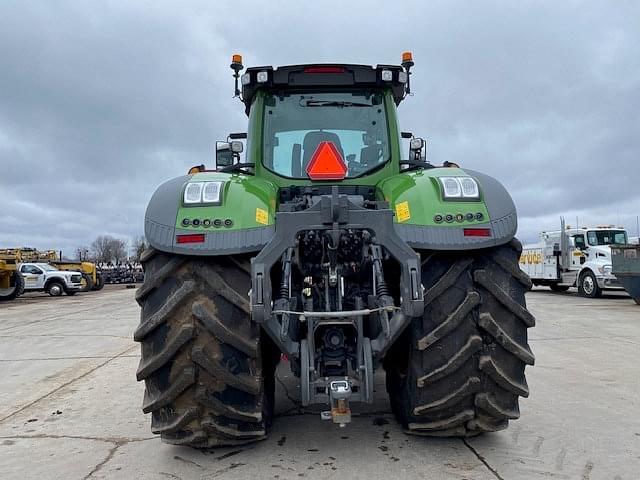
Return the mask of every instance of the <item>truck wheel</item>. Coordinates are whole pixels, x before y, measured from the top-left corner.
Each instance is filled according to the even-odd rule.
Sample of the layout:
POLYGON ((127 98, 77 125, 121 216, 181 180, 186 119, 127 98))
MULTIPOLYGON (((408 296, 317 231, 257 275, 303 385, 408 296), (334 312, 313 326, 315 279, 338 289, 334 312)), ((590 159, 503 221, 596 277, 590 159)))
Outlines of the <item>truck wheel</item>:
POLYGON ((556 284, 550 284, 549 286, 552 291, 555 292, 564 292, 568 291, 570 287, 568 286, 564 286, 556 284))
POLYGON ((588 270, 580 276, 578 291, 580 295, 589 298, 596 298, 601 297, 602 293, 602 289, 598 286, 597 281, 595 276, 592 272, 588 270))
POLYGON ((97 291, 101 290, 104 288, 105 282, 103 275, 98 273, 96 276, 96 281, 94 285, 93 286, 92 290, 97 291))
POLYGON ((83 292, 87 292, 93 289, 94 284, 92 276, 86 273, 82 273, 81 287, 80 291, 83 292))
POLYGON ((47 292, 49 295, 54 297, 62 295, 63 292, 64 294, 64 286, 60 283, 56 281, 52 281, 52 282, 48 284, 46 288, 47 292))
POLYGON ((145 380, 143 411, 151 414, 152 433, 160 434, 163 442, 202 448, 243 444, 266 438, 273 411, 275 382, 274 373, 280 353, 266 336, 261 336, 261 328, 251 320, 248 294, 251 287, 249 258, 245 257, 195 257, 172 255, 149 249, 141 256, 146 279, 135 295, 142 309, 140 324, 134 334, 134 340, 141 342, 142 357, 137 372, 137 380, 145 380))
POLYGON ((22 276, 17 270, 11 273, 8 288, 0 288, 0 301, 7 301, 12 300, 16 298, 21 295, 24 291, 24 280, 22 276))
POLYGON ((425 290, 425 310, 423 316, 414 319, 401 338, 392 348, 384 363, 387 376, 387 388, 394 412, 409 433, 431 436, 470 436, 506 428, 509 420, 519 418, 519 397, 527 397, 529 392, 524 373, 525 365, 534 365, 534 357, 527 343, 527 328, 534 326, 535 319, 525 306, 525 292, 532 282, 519 268, 518 261, 522 246, 515 238, 509 244, 480 251, 456 252, 435 252, 423 259, 422 280, 425 290))

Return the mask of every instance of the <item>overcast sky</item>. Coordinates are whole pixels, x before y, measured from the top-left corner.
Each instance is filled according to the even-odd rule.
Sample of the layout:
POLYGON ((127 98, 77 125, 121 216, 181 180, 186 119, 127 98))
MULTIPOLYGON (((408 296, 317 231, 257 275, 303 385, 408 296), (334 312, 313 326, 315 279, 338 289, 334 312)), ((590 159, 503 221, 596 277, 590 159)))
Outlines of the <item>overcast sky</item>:
POLYGON ((497 177, 512 193, 520 215, 519 236, 526 241, 535 240, 538 231, 555 227, 561 214, 571 223, 624 223, 636 236, 636 217, 640 212, 640 2, 403 2, 306 2, 197 2, 127 1, 29 2, 4 0, 0 5, 0 245, 63 249, 69 253, 103 233, 126 239, 141 234, 145 207, 156 186, 200 163, 212 165, 214 141, 247 127, 242 105, 232 97, 231 53, 242 53, 245 65, 279 65, 314 62, 399 63, 402 50, 414 51, 413 97, 400 106, 402 128, 427 139, 429 160, 435 164, 448 160, 497 177))

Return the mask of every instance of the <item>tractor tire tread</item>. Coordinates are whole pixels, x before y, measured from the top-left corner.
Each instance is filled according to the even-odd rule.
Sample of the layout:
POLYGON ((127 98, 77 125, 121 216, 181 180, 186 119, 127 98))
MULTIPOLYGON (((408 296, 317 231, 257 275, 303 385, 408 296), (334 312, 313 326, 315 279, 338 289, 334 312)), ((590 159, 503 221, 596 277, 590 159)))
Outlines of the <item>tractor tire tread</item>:
POLYGON ((422 267, 422 280, 425 290, 425 314, 414 319, 402 337, 391 349, 384 361, 387 378, 387 387, 393 411, 409 433, 418 435, 470 437, 503 429, 520 415, 518 399, 530 395, 524 373, 525 367, 534 364, 535 358, 527 342, 527 329, 535 325, 534 316, 527 310, 524 295, 530 284, 528 278, 519 272, 518 262, 522 244, 515 240, 507 244, 484 250, 461 252, 428 252, 422 267))
POLYGON ((253 323, 242 302, 251 287, 246 258, 212 257, 191 257, 170 254, 149 249, 141 256, 146 279, 136 294, 136 299, 142 308, 140 323, 134 334, 134 339, 142 344, 142 354, 136 377, 146 383, 142 412, 151 414, 151 428, 165 443, 203 448, 239 445, 265 438, 270 424, 272 401, 266 400, 274 384, 264 373, 274 374, 275 366, 263 366, 264 351, 271 347, 261 344, 260 327, 253 323))

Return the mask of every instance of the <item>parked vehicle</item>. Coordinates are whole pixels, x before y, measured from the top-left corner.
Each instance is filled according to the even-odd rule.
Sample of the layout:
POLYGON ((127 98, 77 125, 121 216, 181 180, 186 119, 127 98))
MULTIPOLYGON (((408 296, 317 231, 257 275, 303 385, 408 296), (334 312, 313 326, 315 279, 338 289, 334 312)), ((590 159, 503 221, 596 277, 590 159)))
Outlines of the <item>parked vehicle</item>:
POLYGON ((640 246, 637 242, 631 243, 627 245, 617 245, 612 248, 612 261, 613 273, 619 280, 625 289, 636 303, 640 305, 640 246))
POLYGON ((11 253, 0 251, 0 301, 8 301, 13 300, 22 294, 24 290, 24 280, 18 271, 18 267, 20 260, 19 256, 14 253, 11 253))
POLYGON ((248 133, 233 133, 216 150, 216 169, 207 171, 202 165, 157 187, 145 215, 145 236, 151 247, 141 255, 146 277, 135 295, 143 311, 133 339, 143 344, 137 379, 145 381, 143 412, 151 414, 151 430, 168 443, 201 447, 236 445, 265 438, 273 418, 275 367, 284 352, 298 381, 302 405, 326 405, 321 418, 345 427, 351 420, 351 404, 374 402, 374 369, 384 368, 391 407, 406 430, 422 436, 471 436, 506 428, 509 421, 519 417, 518 399, 529 395, 524 366, 535 363, 527 342, 527 331, 536 321, 524 302, 530 279, 517 267, 522 245, 514 238, 518 218, 510 194, 494 177, 447 162, 436 166, 424 160, 424 141, 398 129, 397 107, 410 92, 411 54, 406 52, 401 65, 317 64, 243 69, 239 55, 232 61, 237 93, 248 116, 248 133), (401 138, 408 139, 410 158, 401 158, 401 138), (240 160, 244 137, 251 143, 244 162, 240 160))
POLYGON ((58 253, 54 250, 45 250, 41 251, 34 248, 23 247, 23 248, 8 249, 7 251, 19 252, 22 261, 29 262, 43 262, 56 267, 59 270, 75 272, 78 271, 82 273, 82 285, 81 292, 87 292, 93 290, 101 290, 105 283, 94 262, 68 260, 62 257, 62 252, 58 253))
POLYGON ((82 289, 82 273, 75 271, 63 271, 47 263, 36 262, 36 263, 21 263, 19 270, 24 280, 24 291, 44 291, 48 293, 52 296, 59 296, 64 293, 70 296, 74 295, 82 289))
POLYGON ((627 232, 622 228, 611 225, 592 227, 573 228, 565 225, 564 219, 561 219, 561 230, 540 232, 539 243, 524 246, 519 263, 522 270, 531 278, 533 285, 547 286, 556 292, 566 291, 572 287, 577 287, 580 295, 592 298, 599 297, 604 290, 621 290, 622 286, 612 271, 611 245, 627 244, 627 232))

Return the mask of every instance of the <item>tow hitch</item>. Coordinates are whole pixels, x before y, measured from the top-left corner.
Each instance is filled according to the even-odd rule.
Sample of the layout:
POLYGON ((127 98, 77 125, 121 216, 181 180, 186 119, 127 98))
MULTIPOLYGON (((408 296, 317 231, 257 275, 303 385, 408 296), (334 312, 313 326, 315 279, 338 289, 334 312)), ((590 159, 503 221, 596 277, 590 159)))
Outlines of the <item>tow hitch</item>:
POLYGON ((322 411, 321 416, 322 420, 331 420, 342 428, 346 426, 346 424, 351 422, 351 410, 349 404, 349 399, 352 393, 350 383, 346 380, 342 380, 338 381, 331 381, 329 389, 330 393, 331 407, 331 411, 322 411))

